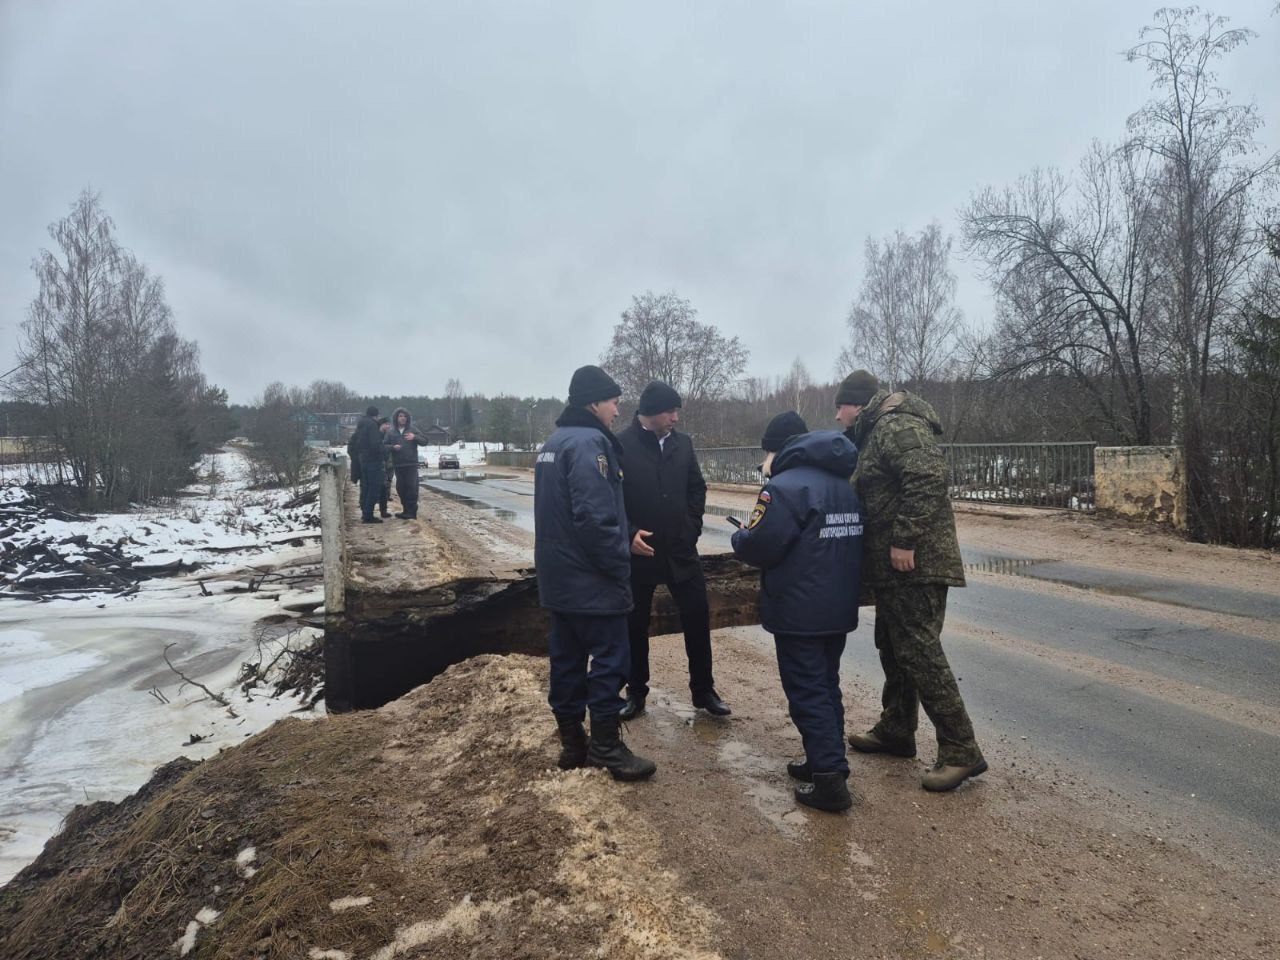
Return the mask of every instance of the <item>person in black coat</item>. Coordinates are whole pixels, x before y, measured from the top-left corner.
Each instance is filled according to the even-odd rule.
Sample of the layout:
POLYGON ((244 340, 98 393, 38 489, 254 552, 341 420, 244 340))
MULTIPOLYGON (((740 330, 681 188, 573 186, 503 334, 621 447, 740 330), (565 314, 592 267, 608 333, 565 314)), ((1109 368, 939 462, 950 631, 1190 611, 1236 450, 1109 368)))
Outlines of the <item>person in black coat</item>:
POLYGON ((384 474, 382 444, 382 438, 378 423, 378 407, 369 405, 365 414, 358 422, 347 449, 351 457, 353 483, 358 479, 360 486, 360 509, 363 523, 382 523, 381 519, 374 516, 374 508, 378 501, 382 487, 384 474))
POLYGON ((693 705, 721 717, 732 713, 714 689, 709 607, 705 582, 696 547, 702 530, 707 489, 690 438, 675 431, 682 400, 677 391, 665 382, 653 381, 641 393, 635 419, 620 435, 626 474, 624 490, 631 540, 631 588, 634 606, 628 620, 631 661, 627 701, 620 716, 626 721, 644 712, 649 680, 649 630, 653 597, 658 584, 665 584, 677 606, 684 635, 693 705))
POLYGON ((413 428, 411 413, 405 408, 399 407, 393 412, 390 429, 382 436, 382 442, 391 452, 391 462, 393 467, 397 494, 401 503, 401 511, 396 514, 397 518, 409 520, 416 519, 419 499, 418 464, 418 447, 426 442, 413 428))
POLYGON ((848 776, 839 667, 848 632, 857 627, 864 524, 861 503, 849 481, 858 460, 854 444, 839 431, 809 431, 799 415, 790 411, 772 419, 763 437, 765 485, 747 523, 732 535, 732 547, 737 558, 761 569, 761 625, 774 636, 780 675, 792 717, 805 746, 805 759, 788 764, 788 773, 810 786, 795 789, 797 801, 832 813, 852 806, 846 780, 848 776))
POLYGON ((624 498, 621 447, 610 428, 616 416, 621 387, 599 367, 585 366, 573 373, 567 406, 535 460, 535 562, 540 603, 551 611, 549 703, 557 723, 562 748, 558 763, 562 770, 587 766, 604 767, 616 780, 644 780, 657 770, 653 762, 630 753, 620 733, 621 689, 630 671, 626 616, 631 609, 629 529, 624 498), (591 732, 589 743, 582 723, 590 708, 591 732))

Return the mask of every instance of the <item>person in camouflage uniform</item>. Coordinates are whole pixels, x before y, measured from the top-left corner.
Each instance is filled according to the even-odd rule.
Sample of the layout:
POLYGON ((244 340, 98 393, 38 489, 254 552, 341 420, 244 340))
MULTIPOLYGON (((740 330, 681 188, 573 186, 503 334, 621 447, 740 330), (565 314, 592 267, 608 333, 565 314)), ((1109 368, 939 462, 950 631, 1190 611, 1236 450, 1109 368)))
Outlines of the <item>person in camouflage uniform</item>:
POLYGON ((859 752, 915 757, 918 708, 922 703, 938 734, 937 763, 921 780, 925 790, 947 791, 987 769, 956 681, 940 642, 949 587, 966 585, 948 491, 945 460, 935 437, 944 432, 937 414, 926 401, 906 391, 887 392, 870 372, 859 370, 846 377, 836 393, 837 417, 858 450, 858 463, 852 480, 865 508, 863 579, 875 596, 875 642, 885 674, 880 720, 868 733, 849 736, 849 744, 859 752))

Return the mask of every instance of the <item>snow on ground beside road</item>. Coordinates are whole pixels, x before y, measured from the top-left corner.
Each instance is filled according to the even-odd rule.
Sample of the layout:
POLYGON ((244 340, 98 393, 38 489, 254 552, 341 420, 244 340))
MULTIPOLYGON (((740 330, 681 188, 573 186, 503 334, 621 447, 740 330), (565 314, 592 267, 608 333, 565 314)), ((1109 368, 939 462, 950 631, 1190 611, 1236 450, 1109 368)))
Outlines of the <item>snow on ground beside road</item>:
MULTIPOLYGON (((38 540, 60 541, 85 534, 91 543, 119 543, 140 564, 199 563, 205 571, 213 572, 238 568, 263 550, 296 539, 299 533, 318 531, 318 509, 316 503, 290 508, 282 506, 295 498, 295 491, 283 489, 253 491, 248 489, 250 475, 246 456, 239 449, 229 448, 203 458, 198 468, 198 481, 184 491, 182 496, 159 505, 132 508, 129 512, 99 514, 87 522, 45 519, 4 539, 18 549, 38 540)), ((32 501, 32 494, 14 481, 0 488, 0 502, 15 504, 32 501)), ((94 560, 73 550, 62 554, 72 562, 94 560)), ((38 572, 27 579, 36 583, 43 577, 38 572)))
MULTIPOLYGON (((97 800, 117 800, 139 788, 156 767, 176 757, 205 758, 260 731, 301 705, 295 698, 242 694, 236 684, 241 664, 255 654, 254 634, 262 617, 281 613, 283 605, 318 598, 319 544, 274 546, 317 531, 316 504, 285 510, 280 506, 295 496, 290 490, 249 491, 245 455, 232 447, 202 461, 201 481, 170 504, 96 516, 85 522, 46 520, 7 539, 20 544, 36 539, 87 534, 91 543, 127 538, 127 551, 149 565, 178 559, 205 564, 197 574, 144 581, 132 596, 93 593, 44 603, 0 599, 0 884, 33 858, 74 805, 97 800), (230 712, 182 681, 165 664, 164 651, 170 644, 169 657, 177 668, 227 698, 230 712), (269 567, 297 583, 269 579, 257 592, 238 592, 269 567), (210 546, 231 548, 225 553, 209 553, 210 546), (205 596, 197 579, 204 579, 211 596, 205 596)), ((28 495, 20 487, 6 486, 0 493, 9 502, 28 495)), ((303 626, 297 641, 313 639, 321 631, 303 626)))

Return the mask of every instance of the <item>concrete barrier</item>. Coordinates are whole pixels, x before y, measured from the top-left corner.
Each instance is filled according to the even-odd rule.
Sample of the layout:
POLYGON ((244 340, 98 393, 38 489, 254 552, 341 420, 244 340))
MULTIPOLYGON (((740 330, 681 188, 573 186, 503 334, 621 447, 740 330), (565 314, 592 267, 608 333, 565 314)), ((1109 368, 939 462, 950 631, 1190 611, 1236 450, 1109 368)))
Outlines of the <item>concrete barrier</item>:
POLYGON ((1096 511, 1101 516, 1113 516, 1169 525, 1180 531, 1186 530, 1186 494, 1185 471, 1180 447, 1172 446, 1098 447, 1095 452, 1096 511))
POLYGON ((329 458, 319 465, 319 508, 321 523, 322 559, 326 616, 341 615, 345 610, 345 587, 347 563, 344 521, 344 503, 349 475, 348 459, 345 454, 331 454, 329 458))

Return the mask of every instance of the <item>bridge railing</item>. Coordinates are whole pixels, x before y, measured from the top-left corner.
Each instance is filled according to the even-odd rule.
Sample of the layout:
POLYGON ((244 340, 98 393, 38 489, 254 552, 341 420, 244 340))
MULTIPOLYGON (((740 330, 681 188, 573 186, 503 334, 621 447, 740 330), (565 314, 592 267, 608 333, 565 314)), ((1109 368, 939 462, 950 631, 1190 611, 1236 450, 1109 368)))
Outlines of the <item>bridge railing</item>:
POLYGON ((1048 442, 1044 443, 970 444, 942 444, 949 468, 949 491, 953 499, 1066 509, 1090 512, 1095 509, 1094 456, 1095 444, 1091 442, 1048 442))
MULTIPOLYGON (((1055 442, 1051 443, 967 444, 942 444, 948 466, 949 495, 954 499, 1089 511, 1094 510, 1094 442, 1055 442)), ((760 447, 702 447, 696 451, 705 479, 709 482, 740 484, 758 484, 763 481, 757 469, 764 455, 760 447)))

